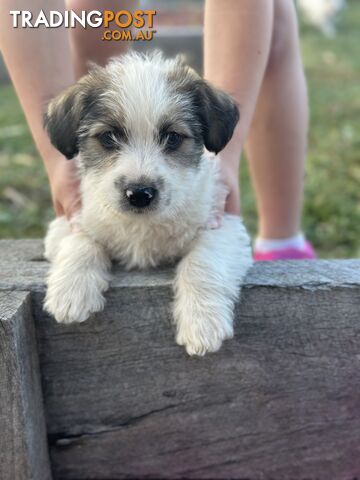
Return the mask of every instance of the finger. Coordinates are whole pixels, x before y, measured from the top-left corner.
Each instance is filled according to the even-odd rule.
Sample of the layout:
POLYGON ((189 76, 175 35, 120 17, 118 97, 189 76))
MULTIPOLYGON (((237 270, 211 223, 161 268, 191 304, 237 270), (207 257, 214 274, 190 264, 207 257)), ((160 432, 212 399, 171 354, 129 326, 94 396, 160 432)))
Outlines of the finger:
POLYGON ((65 214, 64 209, 61 204, 61 203, 55 200, 53 200, 53 205, 55 212, 56 216, 59 217, 64 216, 65 214))
POLYGON ((232 190, 229 194, 226 200, 225 207, 225 212, 231 214, 236 215, 240 215, 240 199, 239 192, 236 190, 232 190))
POLYGON ((206 228, 212 230, 220 228, 222 216, 221 215, 217 215, 215 216, 209 220, 206 226, 206 228))
POLYGON ((67 205, 65 209, 65 214, 67 218, 69 221, 75 216, 76 216, 81 209, 81 200, 80 196, 76 196, 72 201, 72 202, 67 205))

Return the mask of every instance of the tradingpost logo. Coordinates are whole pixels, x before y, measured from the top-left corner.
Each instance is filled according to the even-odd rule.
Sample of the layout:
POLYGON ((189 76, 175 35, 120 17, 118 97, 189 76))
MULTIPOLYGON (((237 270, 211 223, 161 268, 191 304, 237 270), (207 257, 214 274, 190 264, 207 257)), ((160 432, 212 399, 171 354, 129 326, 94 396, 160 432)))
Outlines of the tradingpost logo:
POLYGON ((110 10, 98 11, 98 10, 75 12, 72 10, 59 11, 53 10, 45 13, 42 9, 37 15, 25 10, 13 10, 9 12, 12 18, 12 22, 13 28, 57 28, 61 27, 70 28, 74 28, 80 26, 85 29, 89 27, 102 29, 100 37, 102 41, 151 41, 156 33, 154 29, 154 17, 156 14, 156 10, 136 10, 132 12, 128 10, 124 10, 114 11, 110 10))

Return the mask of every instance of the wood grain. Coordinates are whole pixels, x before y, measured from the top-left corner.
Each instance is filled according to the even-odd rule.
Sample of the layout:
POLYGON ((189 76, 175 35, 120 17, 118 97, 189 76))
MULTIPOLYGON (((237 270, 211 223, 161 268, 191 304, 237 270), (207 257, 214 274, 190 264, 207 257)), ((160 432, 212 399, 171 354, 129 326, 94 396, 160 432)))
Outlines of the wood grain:
POLYGON ((360 475, 360 261, 282 262, 256 265, 248 276, 241 300, 236 309, 236 333, 234 339, 226 342, 220 352, 201 358, 190 358, 175 344, 171 315, 171 270, 148 273, 115 271, 105 310, 82 325, 62 326, 44 314, 41 307, 47 266, 40 261, 31 261, 24 256, 16 269, 0 255, 0 286, 31 290, 33 315, 35 321, 53 476, 60 480, 143 478, 160 478, 276 480, 356 480, 360 475), (36 266, 32 276, 31 265, 36 266))
POLYGON ((30 310, 29 294, 24 292, 11 292, 1 291, 0 296, 0 461, 0 480, 47 480, 51 478, 49 463, 42 397, 41 393, 38 357, 32 317, 30 310))
POLYGON ((346 289, 312 291, 284 289, 277 291, 266 288, 247 290, 237 313, 236 335, 219 353, 202 358, 190 358, 174 343, 168 307, 170 296, 168 291, 136 289, 110 292, 106 311, 88 323, 77 327, 60 327, 42 316, 38 329, 51 455, 54 471, 59 478, 181 478, 318 479, 351 480, 360 473, 360 380, 359 375, 360 293, 346 289))

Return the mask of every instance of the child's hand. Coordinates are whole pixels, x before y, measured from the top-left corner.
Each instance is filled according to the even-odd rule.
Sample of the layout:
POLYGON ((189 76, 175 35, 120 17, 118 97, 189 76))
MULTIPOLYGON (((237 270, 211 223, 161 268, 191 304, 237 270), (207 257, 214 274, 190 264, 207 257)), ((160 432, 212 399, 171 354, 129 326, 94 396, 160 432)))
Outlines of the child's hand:
POLYGON ((51 188, 53 205, 57 216, 61 216, 65 215, 69 220, 73 217, 75 213, 79 211, 81 207, 80 184, 79 178, 78 178, 76 165, 74 160, 67 160, 63 157, 60 156, 49 176, 51 188))
POLYGON ((227 163, 222 159, 220 154, 219 162, 221 179, 227 189, 228 193, 225 200, 225 203, 219 206, 221 209, 221 213, 229 213, 235 215, 240 215, 240 194, 238 174, 238 169, 236 165, 227 163))
POLYGON ((220 180, 223 184, 225 188, 224 195, 219 198, 217 206, 217 210, 213 212, 212 216, 208 221, 206 227, 208 229, 216 229, 220 227, 223 214, 227 213, 235 215, 240 215, 240 195, 238 179, 238 165, 225 163, 225 162, 220 156, 219 162, 220 176, 220 180))

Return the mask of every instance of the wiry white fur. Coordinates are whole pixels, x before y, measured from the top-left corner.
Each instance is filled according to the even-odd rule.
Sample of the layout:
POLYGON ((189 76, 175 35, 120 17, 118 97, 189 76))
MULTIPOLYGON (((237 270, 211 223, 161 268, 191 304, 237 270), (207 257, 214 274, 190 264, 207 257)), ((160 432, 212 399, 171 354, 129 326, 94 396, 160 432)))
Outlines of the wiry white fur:
MULTIPOLYGON (((147 174, 156 177, 160 172, 166 178, 165 195, 167 189, 172 200, 168 206, 163 205, 157 215, 146 215, 130 216, 121 212, 116 206, 116 193, 112 193, 115 178, 123 173, 131 176, 132 166, 132 157, 127 165, 127 159, 123 157, 122 161, 118 168, 112 169, 100 179, 90 175, 83 179, 82 191, 83 199, 83 208, 81 216, 81 224, 83 229, 91 235, 96 231, 98 240, 112 252, 112 258, 121 262, 129 269, 138 267, 143 268, 154 267, 162 263, 174 261, 178 259, 188 252, 192 242, 200 232, 204 229, 209 218, 215 214, 215 210, 223 189, 217 180, 217 163, 214 157, 208 153, 203 156, 202 163, 198 171, 175 172, 165 164, 161 166, 150 159, 149 164, 144 163, 143 167, 147 174)), ((141 175, 141 170, 137 170, 136 175, 141 175)))
MULTIPOLYGON (((105 304, 105 300, 102 293, 107 290, 110 278, 110 260, 104 248, 94 239, 83 233, 79 232, 59 238, 58 250, 51 266, 48 278, 48 287, 45 304, 46 310, 53 314, 58 322, 68 323, 85 321, 92 313, 102 310, 105 304)), ((64 216, 52 221, 51 229, 54 233, 58 229, 61 235, 65 230, 64 225, 67 221, 64 216)), ((46 240, 46 251, 50 251, 49 245, 46 240)))
POLYGON ((166 161, 153 138, 154 121, 178 100, 169 94, 163 73, 174 65, 160 57, 147 64, 130 55, 124 70, 124 62, 110 65, 114 91, 109 95, 119 100, 134 132, 132 143, 110 167, 100 171, 90 169, 83 172, 81 185, 83 206, 77 221, 77 233, 69 233, 69 226, 64 216, 51 222, 45 242, 46 257, 52 262, 49 275, 45 307, 60 323, 83 322, 92 313, 103 309, 105 303, 103 292, 109 287, 110 260, 118 261, 127 268, 145 268, 179 260, 174 283, 175 298, 174 311, 178 343, 185 346, 187 353, 200 355, 219 349, 223 340, 233 335, 233 309, 240 292, 240 286, 252 261, 248 236, 239 216, 224 215, 220 229, 210 230, 206 228, 209 219, 214 215, 223 191, 218 178, 217 164, 214 156, 205 151, 198 168, 174 168, 166 161), (156 211, 143 214, 129 214, 118 209, 118 194, 113 180, 124 175, 133 181, 142 176, 165 179, 160 203, 156 211), (117 80, 120 71, 126 71, 119 88, 117 80))
POLYGON ((45 242, 45 253, 44 251, 45 258, 51 262, 54 262, 60 247, 60 240, 71 234, 71 230, 69 222, 67 221, 65 217, 61 217, 51 222, 48 228, 46 237, 45 242))
POLYGON ((194 244, 192 249, 180 262, 177 269, 174 287, 175 291, 174 317, 177 328, 177 343, 185 346, 188 353, 202 355, 208 351, 212 352, 219 349, 223 340, 233 336, 233 315, 234 303, 238 297, 240 286, 252 262, 249 242, 247 233, 239 217, 226 215, 223 219, 221 228, 216 230, 205 230, 194 244))
POLYGON ((325 35, 330 37, 336 34, 335 20, 340 11, 345 7, 346 1, 344 0, 298 0, 298 4, 308 21, 321 30, 325 35))

